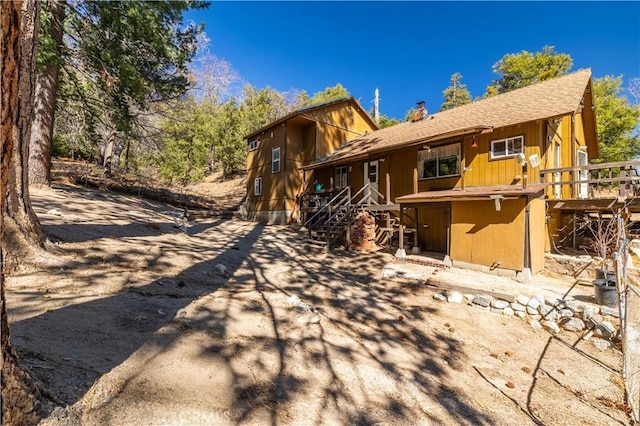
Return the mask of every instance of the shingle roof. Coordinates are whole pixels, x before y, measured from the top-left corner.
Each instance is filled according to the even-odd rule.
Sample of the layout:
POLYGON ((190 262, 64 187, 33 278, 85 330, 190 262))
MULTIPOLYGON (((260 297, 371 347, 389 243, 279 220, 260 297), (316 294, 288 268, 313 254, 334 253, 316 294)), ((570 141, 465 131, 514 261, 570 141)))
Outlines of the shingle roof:
POLYGON ((535 84, 448 110, 433 114, 418 122, 406 122, 370 133, 349 141, 331 154, 306 168, 315 168, 327 164, 346 162, 350 159, 426 141, 443 139, 452 136, 477 132, 487 128, 499 128, 516 124, 555 117, 576 112, 591 76, 591 69, 585 69, 565 76, 535 84))
POLYGON ((378 126, 372 118, 367 114, 365 110, 356 99, 352 97, 342 98, 301 108, 286 115, 266 125, 246 136, 244 139, 249 139, 273 127, 294 117, 311 111, 318 110, 327 106, 334 104, 350 102, 354 104, 356 108, 364 112, 363 116, 368 120, 373 127, 378 128, 378 126))

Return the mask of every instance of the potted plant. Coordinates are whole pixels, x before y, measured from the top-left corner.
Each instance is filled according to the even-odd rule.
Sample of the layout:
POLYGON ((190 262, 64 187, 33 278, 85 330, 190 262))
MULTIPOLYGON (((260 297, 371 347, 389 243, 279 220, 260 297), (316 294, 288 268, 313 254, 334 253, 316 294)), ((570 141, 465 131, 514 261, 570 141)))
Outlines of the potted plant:
POLYGON ((590 247, 595 254, 594 258, 598 263, 595 272, 595 279, 593 283, 595 294, 596 303, 612 307, 616 307, 618 302, 615 273, 613 270, 613 254, 616 247, 618 236, 617 222, 615 213, 611 218, 604 218, 599 213, 596 217, 590 216, 587 219, 588 228, 591 232, 590 247))

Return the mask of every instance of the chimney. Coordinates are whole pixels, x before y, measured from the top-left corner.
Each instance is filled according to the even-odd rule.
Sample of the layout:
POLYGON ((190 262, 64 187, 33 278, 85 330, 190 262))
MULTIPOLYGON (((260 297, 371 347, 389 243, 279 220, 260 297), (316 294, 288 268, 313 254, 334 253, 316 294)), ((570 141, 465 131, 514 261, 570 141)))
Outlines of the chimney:
POLYGON ((416 122, 422 120, 428 116, 428 112, 425 106, 425 101, 421 101, 417 102, 417 108, 414 114, 414 116, 412 122, 416 122))

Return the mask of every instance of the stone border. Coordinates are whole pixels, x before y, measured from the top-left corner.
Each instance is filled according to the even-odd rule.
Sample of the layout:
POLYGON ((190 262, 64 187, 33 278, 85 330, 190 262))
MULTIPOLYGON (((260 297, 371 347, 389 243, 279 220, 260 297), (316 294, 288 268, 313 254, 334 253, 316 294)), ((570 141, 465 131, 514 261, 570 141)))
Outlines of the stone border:
POLYGON ((605 316, 619 319, 619 313, 616 309, 604 306, 600 307, 570 299, 546 299, 541 295, 528 296, 522 295, 515 296, 511 302, 488 294, 463 294, 457 291, 447 290, 434 293, 433 298, 438 301, 461 304, 466 301, 466 304, 492 313, 518 317, 525 321, 534 329, 544 329, 554 334, 558 334, 561 329, 571 332, 581 333, 581 338, 586 341, 591 341, 594 346, 600 349, 612 348, 619 340, 619 329, 610 320, 605 320, 605 316))

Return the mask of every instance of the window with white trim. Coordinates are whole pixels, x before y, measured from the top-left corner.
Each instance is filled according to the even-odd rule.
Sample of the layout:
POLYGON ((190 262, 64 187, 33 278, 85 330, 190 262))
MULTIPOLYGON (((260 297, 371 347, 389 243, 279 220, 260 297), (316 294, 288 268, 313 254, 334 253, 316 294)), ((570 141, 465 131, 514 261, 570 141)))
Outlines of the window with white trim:
POLYGON ((460 143, 456 143, 448 145, 426 149, 418 151, 418 167, 420 179, 435 178, 460 175, 460 143))
POLYGON ((272 149, 272 173, 276 173, 280 171, 280 147, 277 147, 272 149))
POLYGON ((257 196, 262 194, 262 177, 258 177, 254 179, 254 195, 256 195, 257 196))
POLYGON ((335 172, 335 183, 334 181, 335 188, 339 189, 344 188, 346 187, 348 183, 347 174, 347 166, 338 166, 340 167, 336 167, 335 172))
POLYGON ((493 159, 508 157, 524 152, 524 136, 517 136, 510 138, 495 140, 491 141, 491 151, 490 158, 493 159))
POLYGON ((260 140, 256 139, 249 142, 249 151, 252 151, 257 150, 259 141, 260 140))

